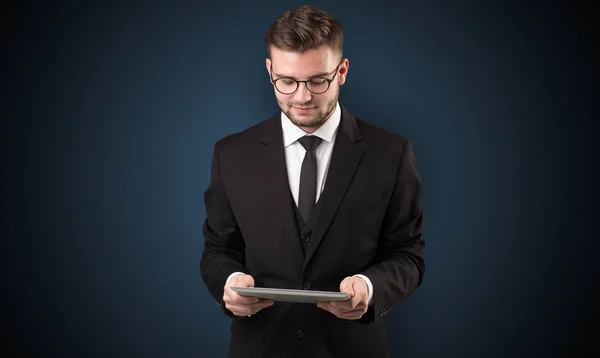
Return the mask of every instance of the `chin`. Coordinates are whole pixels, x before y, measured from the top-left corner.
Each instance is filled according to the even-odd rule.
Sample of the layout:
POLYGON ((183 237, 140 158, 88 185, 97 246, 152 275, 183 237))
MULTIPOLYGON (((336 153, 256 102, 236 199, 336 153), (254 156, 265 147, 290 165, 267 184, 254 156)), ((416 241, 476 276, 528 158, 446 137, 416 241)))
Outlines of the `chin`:
POLYGON ((293 124, 299 127, 303 127, 310 128, 318 127, 323 124, 324 120, 321 118, 298 118, 298 116, 289 116, 288 114, 288 116, 293 124))
POLYGON ((321 121, 300 121, 292 120, 292 123, 297 126, 299 127, 308 128, 316 128, 321 126, 323 122, 321 121))

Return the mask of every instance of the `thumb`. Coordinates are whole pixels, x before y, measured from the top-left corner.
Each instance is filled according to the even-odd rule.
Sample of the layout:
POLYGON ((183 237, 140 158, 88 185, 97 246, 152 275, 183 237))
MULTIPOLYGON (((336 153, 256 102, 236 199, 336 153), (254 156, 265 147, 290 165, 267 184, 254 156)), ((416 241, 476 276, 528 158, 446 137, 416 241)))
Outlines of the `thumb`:
POLYGON ((254 287, 254 280, 252 276, 247 274, 242 274, 244 275, 238 275, 236 284, 239 286, 246 287, 254 287))
POLYGON ((349 277, 342 281, 342 282, 340 286, 340 291, 343 292, 350 294, 350 296, 354 296, 354 284, 355 280, 349 277))

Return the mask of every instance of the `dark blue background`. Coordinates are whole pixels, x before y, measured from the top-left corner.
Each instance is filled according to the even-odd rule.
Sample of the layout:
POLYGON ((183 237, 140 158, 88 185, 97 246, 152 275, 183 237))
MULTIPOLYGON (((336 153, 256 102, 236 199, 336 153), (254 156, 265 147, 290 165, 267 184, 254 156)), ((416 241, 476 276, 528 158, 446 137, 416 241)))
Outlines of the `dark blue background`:
MULTIPOLYGON (((270 24, 282 12, 303 3, 292 1, 230 1, 221 5, 178 1, 117 3, 60 1, 53 5, 25 4, 4 13, 3 87, 6 116, 2 120, 2 196, 3 255, 2 336, 6 347, 20 351, 22 356, 99 357, 225 357, 230 326, 200 280, 199 263, 203 242, 201 227, 204 217, 203 190, 207 187, 212 146, 218 138, 243 129, 270 116, 277 108, 264 64, 264 36, 270 24)), ((594 133, 591 123, 598 105, 597 54, 593 48, 591 10, 558 4, 532 5, 520 2, 356 2, 315 2, 341 20, 346 32, 345 53, 350 60, 349 77, 341 92, 341 102, 355 115, 412 139, 423 180, 427 271, 422 287, 389 315, 389 338, 392 357, 501 357, 576 356, 586 348, 599 354, 597 321, 599 280, 592 267, 598 230, 586 219, 598 210, 589 199, 596 191, 592 177, 594 133)))

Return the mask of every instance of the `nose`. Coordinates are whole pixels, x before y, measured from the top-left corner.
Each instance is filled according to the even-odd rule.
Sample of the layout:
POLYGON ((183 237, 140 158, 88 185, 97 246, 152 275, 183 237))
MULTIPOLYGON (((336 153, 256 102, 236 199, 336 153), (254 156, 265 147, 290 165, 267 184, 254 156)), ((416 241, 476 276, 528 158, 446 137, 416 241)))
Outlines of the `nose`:
POLYGON ((307 88, 305 84, 306 83, 300 83, 297 90, 294 94, 294 100, 298 103, 302 104, 303 103, 309 102, 311 99, 311 93, 307 88))

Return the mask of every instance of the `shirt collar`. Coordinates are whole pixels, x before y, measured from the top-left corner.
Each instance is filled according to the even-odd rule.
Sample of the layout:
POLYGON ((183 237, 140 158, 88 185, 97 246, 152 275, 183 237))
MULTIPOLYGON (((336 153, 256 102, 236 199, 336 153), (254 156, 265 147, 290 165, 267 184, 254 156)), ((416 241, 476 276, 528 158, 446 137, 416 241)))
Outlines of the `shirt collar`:
MULTIPOLYGON (((341 109, 338 101, 334 110, 334 111, 321 127, 318 128, 312 135, 318 136, 325 141, 330 142, 334 141, 341 119, 341 109)), ((283 133, 283 145, 286 147, 292 144, 302 137, 307 135, 307 133, 292 123, 285 113, 282 110, 281 114, 281 118, 283 133)))

